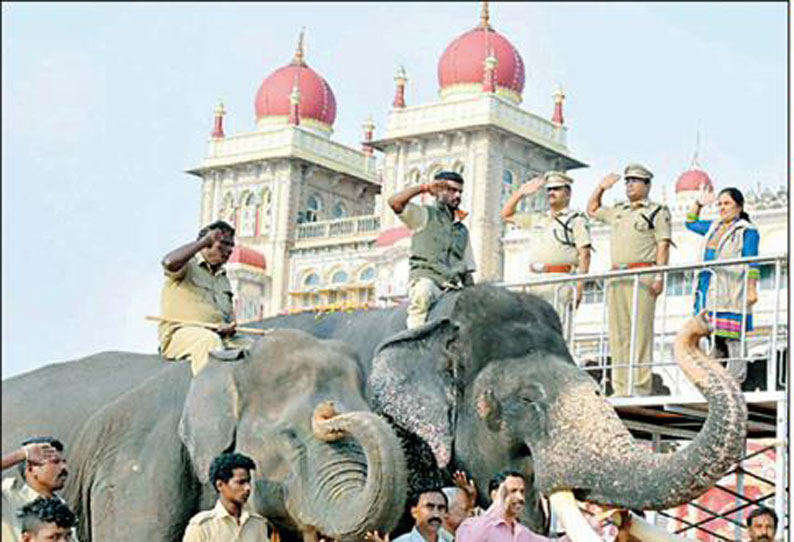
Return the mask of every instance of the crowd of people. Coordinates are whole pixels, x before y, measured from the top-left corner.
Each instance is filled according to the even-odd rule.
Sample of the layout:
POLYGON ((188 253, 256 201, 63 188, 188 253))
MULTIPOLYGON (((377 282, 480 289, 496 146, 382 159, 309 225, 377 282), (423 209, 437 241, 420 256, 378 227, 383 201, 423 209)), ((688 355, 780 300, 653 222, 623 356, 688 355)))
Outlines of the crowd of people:
MULTIPOLYGON (((395 538, 391 542, 547 542, 553 539, 537 534, 521 523, 520 517, 525 505, 526 479, 520 472, 505 469, 488 482, 490 505, 486 510, 479 509, 476 484, 460 470, 453 475, 454 487, 430 488, 409 495, 407 506, 414 523, 410 531, 395 538)), ((76 542, 77 517, 57 492, 63 488, 68 475, 63 443, 52 437, 29 439, 17 450, 1 458, 3 470, 18 465, 21 478, 8 477, 2 483, 2 542, 76 542)), ((240 453, 223 453, 213 460, 209 469, 209 480, 218 495, 213 509, 198 512, 189 520, 182 538, 183 542, 277 542, 280 538, 278 532, 248 503, 253 490, 252 473, 257 467, 253 459, 240 453)), ((593 528, 603 540, 610 542, 636 542, 631 532, 632 515, 626 511, 603 509, 588 504, 584 511, 593 528)), ((747 517, 746 523, 749 542, 773 542, 778 521, 775 511, 759 505, 747 517)), ((390 535, 373 531, 365 535, 364 542, 390 542, 390 535)), ((555 540, 568 541, 566 535, 555 540)))

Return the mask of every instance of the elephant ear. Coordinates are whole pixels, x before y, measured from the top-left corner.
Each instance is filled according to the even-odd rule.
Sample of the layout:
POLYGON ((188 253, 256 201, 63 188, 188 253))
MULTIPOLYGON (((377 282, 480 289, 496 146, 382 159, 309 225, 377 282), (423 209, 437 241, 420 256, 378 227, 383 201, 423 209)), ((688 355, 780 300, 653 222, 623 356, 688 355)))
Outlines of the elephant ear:
POLYGON ((234 375, 234 368, 225 363, 211 361, 193 378, 184 406, 178 429, 178 435, 189 453, 196 477, 202 483, 209 483, 209 468, 213 459, 234 445, 235 433, 240 410, 240 398, 234 375))
POLYGON ((420 437, 428 444, 440 469, 446 467, 451 458, 455 414, 459 393, 459 361, 464 353, 459 325, 445 318, 397 334, 388 339, 376 349, 369 381, 369 391, 374 410, 387 416, 399 427, 420 437))

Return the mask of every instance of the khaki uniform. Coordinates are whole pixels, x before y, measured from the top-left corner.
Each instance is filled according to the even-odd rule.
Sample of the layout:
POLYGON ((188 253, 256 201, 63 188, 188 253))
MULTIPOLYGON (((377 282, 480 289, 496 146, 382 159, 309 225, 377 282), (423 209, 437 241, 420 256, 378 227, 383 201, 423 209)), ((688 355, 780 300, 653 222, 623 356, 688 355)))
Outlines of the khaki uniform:
POLYGON ((214 508, 210 510, 199 512, 190 520, 183 537, 183 542, 268 542, 268 528, 266 518, 252 511, 247 506, 242 509, 239 523, 225 508, 218 499, 214 508))
MULTIPOLYGON (((530 260, 529 270, 530 281, 543 280, 575 274, 579 265, 579 249, 592 245, 591 241, 588 220, 582 213, 567 208, 555 216, 550 210, 545 213, 520 213, 513 216, 513 222, 518 228, 530 230, 529 250, 530 260)), ((558 313, 568 337, 572 324, 576 282, 560 283, 532 287, 530 291, 552 304, 558 313)))
POLYGON ((441 294, 448 289, 458 289, 462 287, 462 278, 468 272, 474 271, 475 265, 467 228, 446 210, 437 205, 420 205, 408 203, 398 217, 412 232, 409 281, 408 290, 409 301, 407 327, 414 328, 424 323, 431 308, 441 294))
MULTIPOLYGON (((176 272, 165 271, 165 278, 161 299, 161 314, 163 318, 204 322, 211 324, 224 324, 234 322, 233 299, 232 287, 223 268, 214 273, 199 252, 176 272)), ((195 376, 206 364, 211 351, 227 348, 245 348, 251 344, 251 339, 237 335, 223 339, 215 332, 204 327, 165 322, 160 322, 158 330, 161 354, 168 359, 176 360, 190 358, 192 371, 195 376)))
MULTIPOLYGON (((42 496, 17 477, 9 477, 2 480, 2 535, 0 539, 3 542, 21 542, 21 526, 16 516, 20 508, 42 496)), ((71 542, 77 542, 77 538, 72 529, 71 542)), ((61 499, 57 495, 56 498, 61 499)))
MULTIPOLYGON (((671 239, 670 211, 666 206, 645 199, 631 205, 626 201, 611 207, 600 207, 594 217, 610 225, 611 260, 614 269, 639 268, 643 264, 655 265, 657 243, 671 239)), ((628 364, 630 356, 631 326, 631 315, 633 296, 633 278, 611 280, 607 287, 607 300, 609 311, 609 336, 610 352, 613 364, 612 380, 615 396, 626 396, 630 394, 628 383, 628 364)), ((635 369, 633 379, 634 395, 647 395, 651 394, 652 374, 650 364, 652 360, 653 332, 656 298, 650 290, 654 275, 641 275, 639 286, 634 361, 645 365, 635 369)))

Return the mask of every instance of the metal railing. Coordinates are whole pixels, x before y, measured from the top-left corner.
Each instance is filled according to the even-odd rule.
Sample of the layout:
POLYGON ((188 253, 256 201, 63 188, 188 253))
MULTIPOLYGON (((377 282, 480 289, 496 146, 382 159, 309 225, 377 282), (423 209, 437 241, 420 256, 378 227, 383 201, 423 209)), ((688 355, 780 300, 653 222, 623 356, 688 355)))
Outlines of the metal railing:
MULTIPOLYGON (((565 336, 571 351, 583 366, 582 358, 595 355, 596 364, 581 367, 586 371, 601 372, 601 386, 605 392, 607 368, 626 367, 628 371, 628 385, 631 396, 634 391, 635 370, 639 367, 659 368, 677 366, 670 353, 677 328, 670 323, 681 324, 692 315, 692 304, 682 304, 678 299, 678 312, 670 312, 670 296, 668 292, 669 274, 684 271, 697 271, 711 274, 710 289, 705 309, 710 312, 713 324, 715 291, 719 281, 713 279, 721 272, 740 273, 743 281, 741 322, 745 322, 748 316, 747 303, 748 267, 752 264, 774 264, 774 286, 771 292, 759 292, 759 300, 754 311, 755 327, 761 330, 750 337, 742 324, 739 340, 739 355, 723 361, 748 362, 748 339, 755 341, 759 336, 769 342, 766 389, 771 391, 784 382, 776 364, 778 347, 784 344, 787 337, 787 298, 781 299, 782 271, 788 266, 786 254, 645 268, 549 278, 539 275, 537 281, 502 284, 511 289, 529 292, 534 287, 558 284, 554 297, 554 307, 567 304, 558 302, 564 297, 572 298, 577 282, 601 281, 604 285, 604 297, 600 317, 592 318, 590 322, 574 322, 575 312, 568 303, 567 313, 562 315, 565 336), (608 337, 608 320, 609 288, 614 286, 618 279, 622 282, 632 280, 631 327, 629 331, 629 360, 611 360, 608 337), (661 274, 663 278, 663 291, 656 299, 655 324, 651 351, 663 359, 642 363, 637 358, 637 312, 642 276, 661 274), (763 296, 767 301, 770 293, 772 297, 771 307, 761 303, 763 296), (582 331, 582 327, 590 327, 588 331, 582 331)), ((713 334, 707 348, 714 350, 713 334)), ((694 301, 694 296, 674 296, 694 301)))

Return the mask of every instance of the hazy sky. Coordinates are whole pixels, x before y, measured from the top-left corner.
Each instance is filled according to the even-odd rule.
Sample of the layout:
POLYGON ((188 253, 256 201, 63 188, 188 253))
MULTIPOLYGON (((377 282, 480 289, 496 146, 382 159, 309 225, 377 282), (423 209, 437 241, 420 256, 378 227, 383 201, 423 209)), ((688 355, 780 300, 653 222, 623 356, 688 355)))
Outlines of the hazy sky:
MULTIPOLYGON (((200 190, 196 179, 182 172, 203 159, 216 101, 221 98, 227 106, 227 135, 254 129, 253 96, 264 77, 291 59, 300 27, 307 27, 307 62, 329 81, 338 102, 335 140, 357 145, 363 119, 372 114, 381 136, 394 90, 395 67, 403 63, 409 75, 408 104, 437 100, 436 62, 449 42, 478 23, 479 4, 471 3, 142 4, 2 4, 2 376, 7 377, 55 361, 67 360, 103 350, 156 351, 156 331, 142 316, 159 313, 160 259, 166 251, 194 237, 198 225, 200 190)), ((495 3, 491 5, 492 24, 521 52, 527 71, 523 108, 550 118, 553 107, 551 93, 559 81, 566 92, 565 114, 571 152, 592 167, 576 172, 577 203, 603 174, 632 160, 646 163, 657 173, 656 194, 688 166, 701 127, 701 163, 719 186, 781 185, 786 183, 787 107, 786 3, 495 3)))

